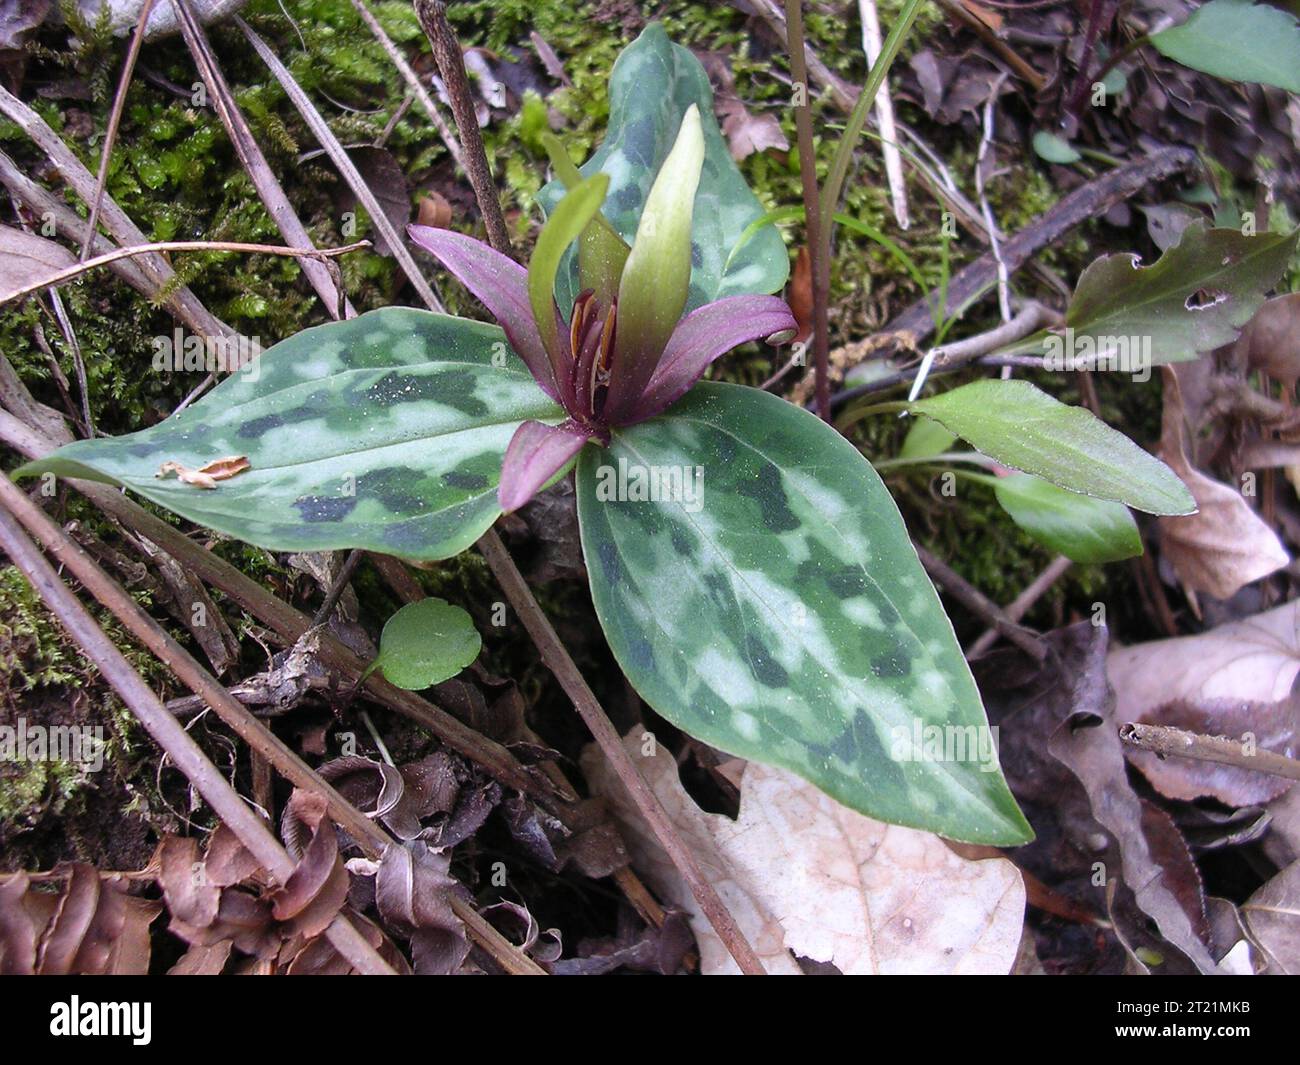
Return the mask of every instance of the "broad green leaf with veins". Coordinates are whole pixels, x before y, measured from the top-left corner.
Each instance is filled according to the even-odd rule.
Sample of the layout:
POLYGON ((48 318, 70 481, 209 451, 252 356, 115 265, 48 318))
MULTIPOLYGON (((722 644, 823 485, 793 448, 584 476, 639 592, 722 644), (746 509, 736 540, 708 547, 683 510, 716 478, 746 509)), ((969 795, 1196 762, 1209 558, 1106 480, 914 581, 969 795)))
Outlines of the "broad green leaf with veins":
MULTIPOLYGON (((653 22, 620 55, 609 78, 610 113, 607 134, 599 150, 579 169, 585 177, 601 170, 610 176, 610 186, 602 211, 618 234, 631 245, 652 182, 672 147, 682 118, 692 103, 698 105, 707 150, 694 206, 692 233, 692 273, 686 311, 729 295, 773 293, 786 284, 789 256, 776 226, 766 226, 744 242, 729 264, 728 259, 750 224, 766 213, 735 165, 714 117, 712 91, 705 71, 690 50, 672 43, 661 25, 653 22)), ((557 283, 557 303, 566 317, 578 292, 577 258, 571 248, 557 283)), ((564 186, 557 178, 540 191, 538 199, 549 215, 563 196, 564 186)))
POLYGON ((22 476, 48 472, 118 483, 196 523, 269 549, 302 551, 357 547, 420 559, 448 558, 469 546, 498 517, 497 486, 505 448, 521 420, 560 421, 563 412, 546 397, 495 326, 404 308, 390 308, 304 331, 264 352, 254 365, 257 373, 236 372, 199 402, 150 429, 120 437, 78 441, 18 471, 22 476), (227 456, 247 456, 251 468, 207 490, 154 474, 162 463, 174 461, 195 469, 227 456))
POLYGON ((656 711, 692 735, 733 754, 793 770, 846 805, 873 817, 973 842, 1006 845, 1026 842, 1032 836, 991 756, 982 766, 972 752, 966 759, 905 758, 916 726, 952 726, 965 737, 989 736, 980 698, 938 597, 920 565, 896 506, 875 472, 851 444, 814 416, 768 393, 732 385, 703 382, 659 419, 615 431, 609 449, 587 448, 577 466, 579 518, 595 607, 615 657, 638 691, 656 711), (604 500, 600 489, 620 466, 703 469, 698 506, 684 495, 673 501, 604 500))

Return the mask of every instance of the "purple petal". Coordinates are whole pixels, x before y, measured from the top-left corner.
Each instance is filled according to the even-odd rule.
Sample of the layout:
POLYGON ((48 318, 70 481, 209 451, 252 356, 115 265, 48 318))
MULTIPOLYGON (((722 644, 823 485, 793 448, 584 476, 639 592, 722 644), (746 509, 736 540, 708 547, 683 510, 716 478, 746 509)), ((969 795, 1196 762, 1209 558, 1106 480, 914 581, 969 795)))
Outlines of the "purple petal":
POLYGON ((541 388, 554 400, 560 398, 548 357, 534 319, 527 292, 527 272, 524 267, 479 241, 449 230, 419 225, 409 225, 406 230, 413 241, 434 256, 464 284, 497 320, 504 330, 511 345, 523 360, 541 388))
POLYGON ((576 455, 591 436, 590 432, 569 420, 559 426, 551 426, 535 421, 524 421, 517 429, 508 446, 504 459, 498 491, 498 500, 503 511, 511 512, 524 505, 561 469, 576 455))
POLYGON ((624 404, 621 410, 608 413, 613 424, 641 421, 661 412, 686 393, 699 379, 712 361, 740 344, 756 339, 773 337, 797 329, 797 323, 785 302, 776 295, 741 295, 722 299, 696 309, 681 320, 670 337, 655 372, 641 395, 624 404))

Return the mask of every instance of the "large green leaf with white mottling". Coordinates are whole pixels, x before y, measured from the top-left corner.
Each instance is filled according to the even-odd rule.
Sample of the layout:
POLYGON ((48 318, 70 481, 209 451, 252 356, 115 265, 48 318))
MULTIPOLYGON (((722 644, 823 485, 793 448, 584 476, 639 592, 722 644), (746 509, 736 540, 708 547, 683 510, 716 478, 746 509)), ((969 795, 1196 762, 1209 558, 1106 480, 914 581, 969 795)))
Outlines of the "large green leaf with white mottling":
MULTIPOLYGON (((586 177, 600 170, 610 175, 610 187, 602 211, 622 239, 631 244, 652 182, 673 144, 683 116, 692 103, 699 107, 707 153, 694 203, 692 234, 692 272, 687 311, 724 296, 776 292, 788 277, 788 253, 776 227, 769 225, 751 236, 727 262, 749 225, 766 213, 735 165, 714 117, 712 91, 705 71, 690 50, 672 43, 659 23, 651 23, 620 55, 610 75, 610 115, 604 143, 580 169, 586 177)), ((571 248, 557 284, 556 296, 566 317, 578 292, 577 256, 571 248)), ((539 201, 549 214, 563 197, 564 185, 557 178, 540 191, 539 201)))
POLYGON ((979 696, 940 601, 918 560, 896 506, 874 470, 847 440, 811 414, 761 390, 704 382, 662 417, 614 432, 609 449, 587 448, 578 464, 578 505, 593 601, 613 653, 636 689, 657 712, 692 735, 735 755, 791 769, 846 805, 876 818, 975 842, 1016 845, 1032 836, 997 767, 979 696), (651 471, 658 471, 658 500, 637 498, 651 471))
POLYGON ((120 437, 78 441, 18 471, 90 478, 120 484, 189 520, 254 544, 276 550, 316 550, 357 547, 420 559, 446 558, 468 547, 499 515, 496 490, 505 449, 518 423, 526 419, 560 421, 563 413, 541 391, 497 327, 412 309, 390 308, 302 332, 264 352, 248 369, 236 372, 204 399, 152 428, 120 437), (156 474, 162 464, 175 461, 192 470, 230 456, 247 456, 251 468, 207 489, 156 474))
POLYGON ((1083 408, 1063 404, 1026 381, 989 379, 973 382, 942 394, 907 403, 908 410, 932 418, 988 456, 1009 467, 1035 475, 1071 491, 1161 515, 1181 515, 1195 512, 1195 501, 1184 484, 1169 467, 1083 408))

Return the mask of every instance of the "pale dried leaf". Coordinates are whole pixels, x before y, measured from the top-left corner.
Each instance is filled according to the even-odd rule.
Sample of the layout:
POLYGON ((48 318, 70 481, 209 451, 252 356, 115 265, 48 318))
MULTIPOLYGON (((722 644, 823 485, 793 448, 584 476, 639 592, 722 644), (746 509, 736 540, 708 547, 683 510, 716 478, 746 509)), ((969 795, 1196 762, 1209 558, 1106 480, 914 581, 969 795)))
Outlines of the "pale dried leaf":
MULTIPOLYGON (((1026 893, 1018 871, 1005 859, 970 861, 956 855, 935 835, 877 822, 844 808, 804 781, 783 770, 751 763, 743 770, 739 819, 703 813, 683 790, 672 754, 655 744, 655 755, 643 757, 641 729, 626 736, 625 745, 770 973, 800 973, 794 955, 835 965, 842 973, 1007 973, 1014 961, 1022 931, 1026 893)), ((627 831, 636 862, 661 894, 688 912, 700 946, 703 973, 736 972, 736 966, 696 906, 693 897, 655 842, 600 756, 590 749, 582 762, 592 789, 606 795, 627 831)))
POLYGON ((176 461, 168 461, 161 464, 154 477, 163 478, 173 473, 181 482, 205 489, 215 489, 218 482, 235 476, 249 469, 251 464, 245 456, 231 456, 212 461, 197 469, 192 469, 176 461))
POLYGON ((76 257, 61 245, 43 237, 8 226, 0 226, 0 303, 20 291, 75 264, 76 257))

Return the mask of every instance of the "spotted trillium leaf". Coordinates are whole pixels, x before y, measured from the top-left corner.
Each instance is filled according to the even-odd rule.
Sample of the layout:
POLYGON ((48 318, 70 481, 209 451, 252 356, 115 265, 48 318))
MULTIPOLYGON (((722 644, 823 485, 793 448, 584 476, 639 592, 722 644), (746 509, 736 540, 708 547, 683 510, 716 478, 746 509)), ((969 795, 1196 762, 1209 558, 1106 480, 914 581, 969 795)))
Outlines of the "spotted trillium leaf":
POLYGON ((1121 503, 1154 514, 1177 515, 1195 512, 1195 502, 1187 488, 1169 467, 1083 408, 1063 404, 1026 381, 989 379, 977 381, 907 405, 909 410, 932 418, 989 457, 1006 466, 1038 476, 1072 492, 1121 503))
POLYGON ((864 815, 969 841, 1004 845, 1024 843, 1032 836, 998 770, 979 696, 940 601, 920 565, 895 504, 874 471, 852 445, 810 413, 762 391, 721 383, 701 383, 663 416, 613 432, 609 449, 586 448, 578 463, 578 508, 593 601, 614 655, 637 690, 656 711, 690 734, 735 755, 789 769, 864 815))
POLYGON ((248 368, 235 373, 197 403, 149 429, 123 436, 74 442, 18 471, 19 476, 47 472, 117 483, 198 524, 269 549, 302 551, 358 547, 422 560, 449 557, 471 545, 499 515, 497 487, 505 449, 520 422, 529 419, 558 423, 564 413, 542 392, 497 327, 412 309, 389 308, 304 331, 267 350, 248 368), (173 461, 195 469, 228 454, 248 457, 249 468, 207 491, 156 474, 162 464, 173 461))
MULTIPOLYGON (((698 106, 705 143, 705 160, 695 200, 692 228, 692 269, 686 311, 728 295, 773 293, 785 285, 790 261, 783 241, 774 225, 760 229, 729 259, 750 224, 764 215, 764 209, 739 172, 714 117, 712 88, 700 63, 688 49, 672 43, 661 25, 653 22, 621 54, 610 75, 610 112, 607 134, 600 148, 580 169, 584 177, 602 171, 610 175, 609 190, 601 211, 624 241, 632 244, 653 180, 673 146, 684 115, 693 103, 698 106)), ((566 316, 579 290, 577 255, 570 248, 557 285, 557 302, 566 316)), ((549 214, 564 194, 564 182, 558 178, 541 190, 538 200, 549 214)))

